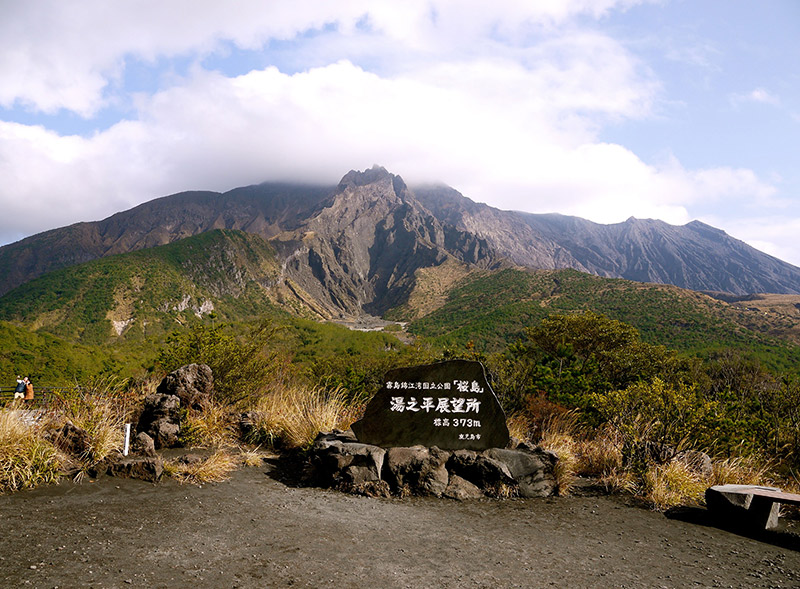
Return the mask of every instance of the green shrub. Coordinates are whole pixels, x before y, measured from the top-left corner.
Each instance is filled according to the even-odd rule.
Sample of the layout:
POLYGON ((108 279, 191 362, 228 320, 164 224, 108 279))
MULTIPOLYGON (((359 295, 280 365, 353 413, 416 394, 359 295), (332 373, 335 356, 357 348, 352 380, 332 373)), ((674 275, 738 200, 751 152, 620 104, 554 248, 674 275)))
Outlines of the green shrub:
POLYGON ((201 363, 211 366, 214 377, 214 392, 218 400, 229 405, 246 404, 259 396, 268 385, 292 376, 292 370, 288 356, 280 342, 282 328, 269 321, 264 321, 245 335, 234 335, 224 332, 224 326, 198 324, 188 331, 170 336, 166 344, 160 351, 157 364, 165 372, 170 372, 186 364, 201 363))

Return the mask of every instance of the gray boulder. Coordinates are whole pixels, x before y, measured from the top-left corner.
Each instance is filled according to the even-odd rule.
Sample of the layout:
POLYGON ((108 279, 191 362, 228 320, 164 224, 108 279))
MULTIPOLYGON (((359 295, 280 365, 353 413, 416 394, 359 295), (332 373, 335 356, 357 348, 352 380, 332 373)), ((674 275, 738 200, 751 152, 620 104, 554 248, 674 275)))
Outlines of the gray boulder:
POLYGON ((457 475, 450 475, 448 483, 442 497, 459 500, 477 499, 484 496, 483 491, 472 483, 457 475))
POLYGON ((144 432, 139 432, 134 438, 131 447, 133 453, 145 456, 152 457, 156 456, 155 445, 153 438, 144 432))
POLYGON ((507 495, 509 490, 516 490, 517 484, 507 466, 501 462, 490 457, 484 453, 480 453, 470 450, 456 450, 450 457, 447 464, 448 471, 463 478, 492 495, 502 494, 507 495))
POLYGON ((686 450, 677 453, 673 459, 684 463, 695 473, 707 479, 713 475, 713 462, 710 456, 704 452, 695 450, 686 450))
POLYGON ((180 444, 178 438, 180 431, 180 409, 181 405, 179 396, 155 393, 145 398, 143 410, 136 427, 137 434, 143 432, 153 438, 155 449, 176 447, 180 444))
POLYGON ((394 489, 403 494, 408 493, 422 495, 430 495, 441 497, 448 486, 449 476, 446 465, 451 453, 435 447, 429 448, 421 446, 397 447, 389 448, 386 453, 385 478, 394 489))
POLYGON ((317 484, 330 487, 349 487, 362 485, 366 483, 381 481, 381 477, 386 451, 379 447, 356 442, 352 433, 334 432, 318 435, 311 449, 311 456, 312 476, 317 484))
POLYGON ((62 451, 69 455, 77 457, 84 457, 90 452, 90 441, 87 432, 83 429, 76 426, 71 422, 67 421, 60 427, 48 433, 47 438, 62 451))
POLYGON ((107 469, 107 474, 111 476, 139 479, 154 482, 158 481, 161 477, 163 473, 163 460, 159 457, 144 457, 140 458, 130 458, 117 461, 110 464, 107 469))
POLYGON ((178 396, 184 408, 201 409, 203 405, 210 397, 213 391, 213 374, 211 368, 204 364, 188 364, 170 373, 163 379, 156 390, 157 394, 178 396))
POLYGON ((557 485, 554 474, 554 469, 558 459, 554 453, 537 448, 528 451, 501 449, 490 449, 483 452, 485 456, 502 464, 507 468, 510 475, 517 483, 519 495, 523 497, 544 497, 553 495, 556 490, 557 485))

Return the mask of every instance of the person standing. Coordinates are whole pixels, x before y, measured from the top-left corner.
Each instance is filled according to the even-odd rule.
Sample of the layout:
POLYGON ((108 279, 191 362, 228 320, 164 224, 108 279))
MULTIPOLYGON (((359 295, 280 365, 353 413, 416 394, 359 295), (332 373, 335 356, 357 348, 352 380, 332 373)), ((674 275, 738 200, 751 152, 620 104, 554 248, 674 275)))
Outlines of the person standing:
POLYGON ((34 391, 33 386, 28 377, 24 378, 25 389, 25 393, 24 398, 25 402, 29 404, 33 401, 34 397, 34 391))
POLYGON ((16 382, 17 382, 14 394, 14 398, 15 400, 24 398, 25 388, 25 384, 22 378, 18 376, 16 382))

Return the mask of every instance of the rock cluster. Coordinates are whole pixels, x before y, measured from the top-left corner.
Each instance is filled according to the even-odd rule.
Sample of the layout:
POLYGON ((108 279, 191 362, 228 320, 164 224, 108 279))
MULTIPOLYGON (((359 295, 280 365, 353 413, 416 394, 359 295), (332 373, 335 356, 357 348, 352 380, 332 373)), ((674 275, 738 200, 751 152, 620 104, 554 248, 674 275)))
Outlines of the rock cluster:
POLYGON ((167 375, 159 385, 155 393, 145 398, 143 410, 136 427, 137 433, 143 433, 152 438, 155 449, 179 446, 181 408, 200 408, 209 397, 213 389, 213 375, 210 367, 204 364, 189 364, 167 375))
POLYGON ((558 491, 554 474, 557 456, 551 452, 523 445, 513 449, 492 448, 484 451, 464 450, 447 451, 434 447, 429 448, 421 446, 384 448, 358 442, 352 431, 320 433, 310 451, 309 483, 355 493, 379 496, 403 495, 425 495, 463 500, 487 496, 502 497, 512 496, 529 497, 540 497, 552 495, 558 491))

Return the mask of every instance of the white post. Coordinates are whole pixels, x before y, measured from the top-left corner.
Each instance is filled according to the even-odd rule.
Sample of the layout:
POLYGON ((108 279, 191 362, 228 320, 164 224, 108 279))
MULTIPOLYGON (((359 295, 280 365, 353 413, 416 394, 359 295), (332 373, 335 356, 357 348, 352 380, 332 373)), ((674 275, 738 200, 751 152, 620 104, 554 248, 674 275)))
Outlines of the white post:
POLYGON ((125 435, 123 455, 127 456, 129 451, 129 447, 131 427, 131 423, 127 423, 125 426, 125 435))

